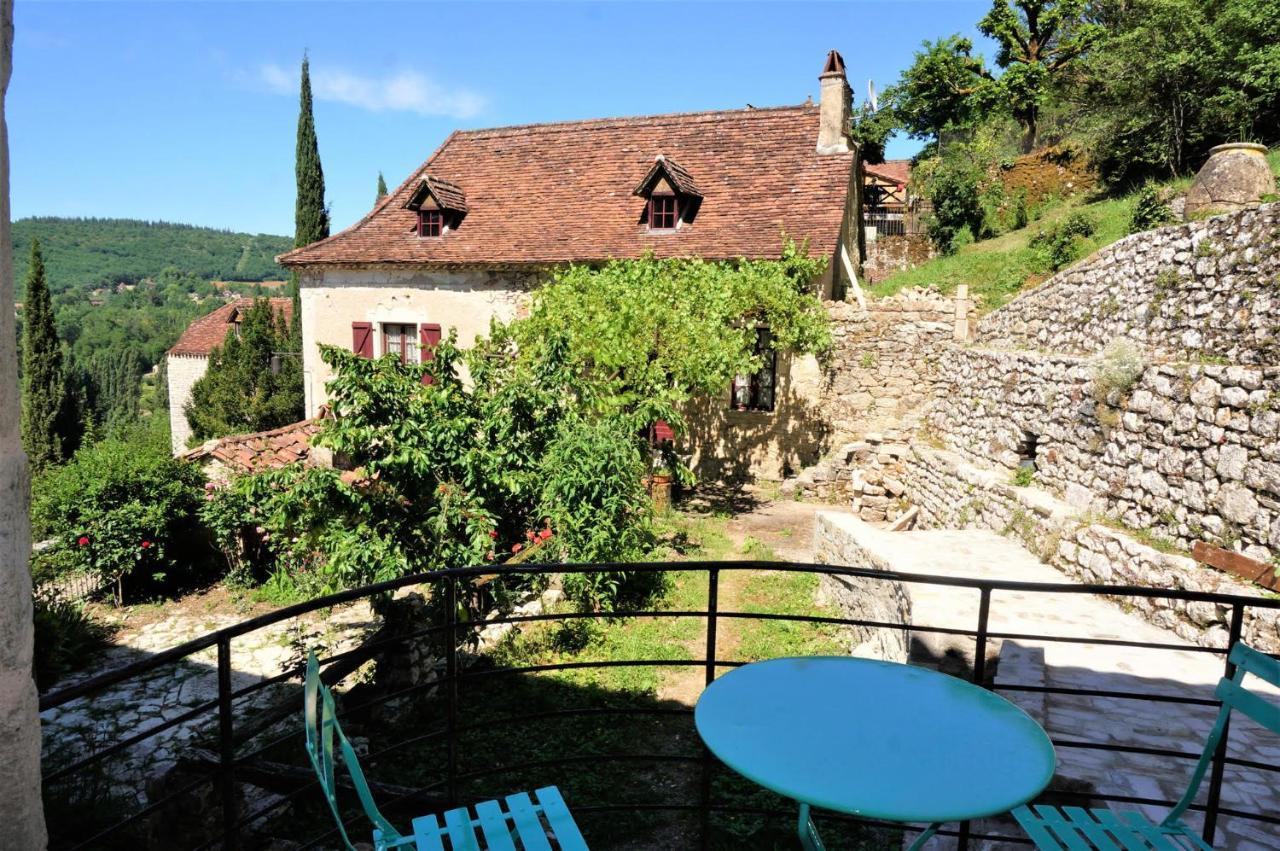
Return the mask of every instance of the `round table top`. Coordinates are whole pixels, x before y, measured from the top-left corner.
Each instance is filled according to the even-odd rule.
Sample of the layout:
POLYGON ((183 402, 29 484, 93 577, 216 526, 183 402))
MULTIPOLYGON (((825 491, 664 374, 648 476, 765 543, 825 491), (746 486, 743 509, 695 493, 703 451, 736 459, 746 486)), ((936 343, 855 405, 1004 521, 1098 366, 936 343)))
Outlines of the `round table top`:
POLYGON ((899 822, 951 822, 1003 813, 1035 797, 1051 780, 1056 762, 1053 746, 1043 729, 1021 709, 1000 696, 962 680, 929 670, 895 663, 847 657, 776 658, 740 667, 715 680, 704 692, 695 709, 696 728, 708 748, 729 767, 762 786, 797 801, 844 813, 899 822))

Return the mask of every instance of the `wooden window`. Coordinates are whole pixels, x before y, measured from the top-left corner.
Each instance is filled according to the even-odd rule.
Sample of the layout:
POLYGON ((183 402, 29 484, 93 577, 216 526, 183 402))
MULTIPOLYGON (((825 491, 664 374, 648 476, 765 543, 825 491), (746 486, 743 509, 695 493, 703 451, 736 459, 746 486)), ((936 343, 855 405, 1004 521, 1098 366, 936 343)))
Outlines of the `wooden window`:
POLYGON ((382 327, 383 335, 383 355, 390 354, 394 355, 403 363, 419 363, 419 346, 417 338, 417 326, 413 324, 396 324, 384 323, 382 327))
POLYGON ((773 346, 771 332, 767 327, 756 328, 755 353, 762 358, 762 367, 752 375, 739 375, 734 379, 731 395, 731 407, 736 410, 753 411, 773 411, 775 402, 776 368, 776 353, 773 346))
POLYGON ((678 205, 676 196, 667 194, 655 194, 650 197, 649 206, 649 227, 653 230, 670 230, 676 228, 678 217, 678 205))
POLYGON ((441 237, 444 227, 444 213, 439 210, 420 210, 418 214, 418 236, 423 237, 441 237))
MULTIPOLYGON (((442 337, 442 330, 440 325, 435 323, 422 323, 420 327, 421 341, 421 358, 424 362, 434 360, 435 356, 435 349, 442 337)), ((422 378, 422 384, 432 384, 434 380, 430 375, 424 374, 422 378)))

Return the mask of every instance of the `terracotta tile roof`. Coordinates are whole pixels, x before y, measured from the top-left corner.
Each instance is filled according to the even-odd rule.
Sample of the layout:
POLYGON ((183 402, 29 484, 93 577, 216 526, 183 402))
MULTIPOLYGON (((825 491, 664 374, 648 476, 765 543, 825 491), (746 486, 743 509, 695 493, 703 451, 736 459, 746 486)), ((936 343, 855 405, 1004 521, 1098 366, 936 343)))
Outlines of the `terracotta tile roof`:
POLYGON ((237 472, 245 473, 278 468, 304 460, 309 456, 311 438, 318 432, 321 426, 321 418, 317 417, 267 431, 252 434, 236 435, 208 441, 200 446, 186 451, 179 456, 187 460, 197 461, 207 458, 219 460, 237 472))
POLYGON ((645 195, 659 174, 664 174, 677 192, 701 198, 703 194, 690 174, 682 167, 672 159, 659 155, 654 164, 632 193, 636 195, 645 195))
POLYGON ((440 208, 457 212, 466 213, 468 209, 464 191, 459 187, 451 182, 427 174, 422 177, 417 188, 410 195, 406 202, 405 206, 410 209, 417 209, 426 199, 428 193, 433 197, 440 208))
POLYGON ((911 160, 907 159, 887 160, 883 163, 877 164, 863 164, 864 172, 877 176, 889 181, 904 185, 909 182, 911 173, 911 160))
POLYGON ((334 236, 280 256, 285 265, 397 263, 423 265, 499 265, 544 264, 639 256, 649 250, 660 256, 777 257, 783 230, 795 238, 809 238, 814 255, 831 255, 837 245, 854 153, 817 155, 819 107, 805 106, 679 114, 524 126, 453 133, 422 167, 359 222, 334 236), (675 232, 650 233, 641 223, 645 200, 630 194, 660 154, 677 160, 696 180, 704 199, 695 218, 675 232), (441 239, 422 240, 415 234, 416 214, 403 207, 426 173, 463 189, 469 210, 458 229, 441 239))
MULTIPOLYGON (((170 350, 168 354, 203 356, 208 356, 215 348, 223 343, 235 315, 251 306, 254 299, 245 297, 228 303, 208 314, 193 321, 170 350)), ((292 299, 287 297, 269 297, 269 301, 276 312, 284 317, 286 322, 291 321, 293 309, 292 299)))

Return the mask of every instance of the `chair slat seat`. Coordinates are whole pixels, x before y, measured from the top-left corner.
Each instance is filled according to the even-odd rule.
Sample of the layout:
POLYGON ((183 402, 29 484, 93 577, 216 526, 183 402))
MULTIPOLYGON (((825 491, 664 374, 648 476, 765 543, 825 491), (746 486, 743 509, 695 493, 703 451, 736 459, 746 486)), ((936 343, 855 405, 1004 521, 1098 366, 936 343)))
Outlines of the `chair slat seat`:
POLYGON ((443 823, 434 813, 416 818, 411 822, 412 835, 400 835, 377 809, 354 751, 338 723, 332 695, 319 681, 319 664, 314 654, 309 654, 304 693, 304 715, 307 751, 347 849, 352 847, 337 801, 335 775, 336 755, 340 753, 365 813, 374 826, 373 839, 376 850, 409 849, 416 851, 445 851, 447 837, 449 851, 553 851, 552 839, 560 851, 588 851, 588 847, 557 786, 537 788, 533 799, 526 793, 512 794, 503 801, 488 799, 473 808, 458 807, 443 813, 443 823))
POLYGON ((1215 692, 1222 703, 1217 719, 1182 797, 1158 825, 1139 812, 1131 810, 1116 812, 1104 808, 1088 810, 1079 807, 1021 806, 1011 812, 1020 825, 1040 851, 1163 851, 1213 851, 1212 847, 1181 818, 1193 801, 1226 728, 1230 713, 1238 710, 1274 733, 1280 733, 1280 709, 1241 685, 1245 675, 1250 674, 1275 685, 1280 685, 1280 662, 1239 642, 1230 649, 1229 661, 1237 668, 1231 678, 1222 678, 1215 692))

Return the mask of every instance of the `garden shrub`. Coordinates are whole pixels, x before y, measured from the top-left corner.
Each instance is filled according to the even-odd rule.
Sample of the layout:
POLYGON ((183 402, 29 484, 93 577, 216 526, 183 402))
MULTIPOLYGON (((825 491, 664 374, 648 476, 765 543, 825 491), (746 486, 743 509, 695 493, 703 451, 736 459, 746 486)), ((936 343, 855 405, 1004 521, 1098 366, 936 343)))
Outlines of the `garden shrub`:
POLYGON ((1147 183, 1137 194, 1128 229, 1130 234, 1152 229, 1177 221, 1172 211, 1162 198, 1159 190, 1153 184, 1147 183))
POLYGON ((163 431, 141 425, 115 437, 79 450, 68 464, 48 470, 33 482, 32 525, 36 537, 55 539, 52 554, 38 561, 59 571, 93 572, 117 584, 117 597, 125 583, 140 591, 161 582, 185 582, 196 577, 205 559, 197 513, 205 477, 196 466, 173 458, 163 431))
POLYGON ((1048 228, 1040 230, 1028 244, 1039 252, 1044 266, 1051 271, 1058 271, 1071 263, 1080 255, 1081 242, 1096 232, 1096 222, 1088 215, 1078 209, 1048 228))
POLYGON ((108 631, 89 616, 81 604, 52 595, 36 594, 33 599, 34 644, 33 651, 33 672, 39 691, 45 692, 64 675, 82 666, 88 657, 103 645, 108 631))
POLYGON ((1114 392, 1122 396, 1129 392, 1143 373, 1145 366, 1141 350, 1131 341, 1125 338, 1117 338, 1108 345, 1100 357, 1096 359, 1093 365, 1094 380, 1093 385, 1093 393, 1098 402, 1105 402, 1114 392))

